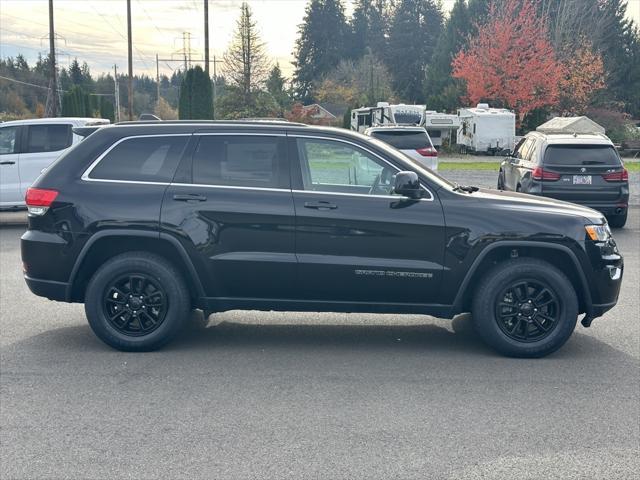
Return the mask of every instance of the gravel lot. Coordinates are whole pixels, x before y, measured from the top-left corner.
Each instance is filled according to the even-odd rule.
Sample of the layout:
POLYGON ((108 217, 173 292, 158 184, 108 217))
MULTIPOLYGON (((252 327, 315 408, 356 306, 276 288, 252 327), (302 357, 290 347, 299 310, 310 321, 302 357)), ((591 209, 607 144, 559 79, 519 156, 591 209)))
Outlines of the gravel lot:
POLYGON ((95 338, 85 320, 82 306, 50 302, 29 293, 22 279, 18 240, 24 228, 6 225, 0 229, 0 473, 2 479, 76 478, 225 478, 387 478, 624 479, 639 478, 640 336, 638 291, 640 263, 640 209, 633 208, 628 228, 614 232, 627 262, 620 304, 587 330, 579 326, 565 348, 541 360, 518 360, 499 357, 474 338, 468 316, 460 316, 452 322, 425 316, 235 312, 214 315, 208 325, 196 317, 182 337, 163 351, 146 354, 125 354, 110 349, 95 338))

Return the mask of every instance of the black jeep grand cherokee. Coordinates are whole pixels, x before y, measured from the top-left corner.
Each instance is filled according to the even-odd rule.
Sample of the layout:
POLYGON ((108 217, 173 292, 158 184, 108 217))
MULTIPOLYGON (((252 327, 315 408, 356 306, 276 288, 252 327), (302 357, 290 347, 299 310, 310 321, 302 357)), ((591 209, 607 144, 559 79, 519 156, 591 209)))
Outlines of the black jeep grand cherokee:
POLYGON ((496 350, 511 356, 540 357, 560 348, 570 336, 581 312, 585 326, 616 304, 624 264, 603 216, 594 210, 555 200, 451 184, 380 141, 347 131, 282 122, 133 122, 101 128, 56 161, 28 191, 29 226, 21 241, 26 283, 34 293, 55 300, 84 303, 90 327, 106 343, 118 349, 136 351, 158 348, 174 337, 195 307, 208 313, 236 309, 408 313, 421 313, 450 318, 461 312, 471 311, 478 334, 496 350))

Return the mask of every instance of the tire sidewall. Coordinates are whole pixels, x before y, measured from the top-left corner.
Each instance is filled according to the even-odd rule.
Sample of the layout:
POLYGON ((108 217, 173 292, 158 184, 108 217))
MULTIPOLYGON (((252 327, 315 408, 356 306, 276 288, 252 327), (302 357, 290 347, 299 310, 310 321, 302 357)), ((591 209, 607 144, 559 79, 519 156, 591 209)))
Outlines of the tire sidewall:
POLYGON ((172 338, 183 324, 190 309, 188 294, 178 272, 160 259, 147 256, 124 255, 113 259, 99 269, 90 280, 85 297, 85 311, 90 325, 95 334, 106 343, 115 348, 123 350, 150 350, 161 347, 172 338), (108 320, 103 309, 103 301, 106 288, 117 278, 128 273, 142 273, 152 276, 162 287, 168 299, 168 309, 160 326, 148 334, 141 336, 127 336, 115 329, 108 320))

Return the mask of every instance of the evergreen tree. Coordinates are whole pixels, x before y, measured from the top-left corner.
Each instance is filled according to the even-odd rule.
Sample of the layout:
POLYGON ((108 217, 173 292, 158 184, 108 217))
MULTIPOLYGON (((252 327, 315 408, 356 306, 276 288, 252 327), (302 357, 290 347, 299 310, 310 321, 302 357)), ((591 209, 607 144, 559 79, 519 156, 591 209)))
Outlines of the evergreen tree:
POLYGON ((75 85, 69 91, 64 94, 62 101, 62 116, 67 117, 88 117, 92 116, 91 113, 90 100, 89 95, 81 86, 75 85))
POLYGON ((245 1, 241 6, 241 12, 231 44, 224 56, 224 72, 230 84, 236 86, 243 94, 245 104, 251 104, 251 94, 261 87, 269 72, 269 62, 266 54, 264 42, 260 38, 256 22, 253 19, 252 11, 245 1))
POLYGON ((387 19, 389 11, 389 4, 388 0, 357 0, 355 5, 353 14, 350 22, 351 36, 348 46, 348 53, 349 57, 355 60, 359 59, 369 51, 379 58, 383 57, 386 49, 386 37, 389 27, 387 19))
POLYGON ((83 73, 77 58, 74 59, 68 69, 69 76, 71 81, 73 85, 82 85, 83 81, 83 73))
POLYGON ((342 0, 311 0, 307 6, 303 22, 300 26, 294 52, 295 59, 293 63, 295 68, 293 80, 295 97, 304 103, 309 103, 313 101, 312 91, 315 83, 321 81, 323 76, 335 67, 341 59, 345 56, 348 27, 346 21, 342 0))
POLYGON ((200 66, 197 66, 187 71, 180 89, 179 106, 179 119, 213 119, 212 87, 210 79, 200 66))
POLYGON ((116 121, 115 120, 115 112, 114 105, 111 99, 100 95, 99 100, 99 108, 100 118, 108 119, 112 122, 116 121))
POLYGON ((430 63, 442 30, 443 16, 439 5, 433 0, 401 0, 394 13, 390 29, 386 62, 392 76, 394 89, 403 101, 421 103, 425 102, 424 87, 426 66, 430 63))
POLYGON ((267 91, 269 92, 280 108, 280 116, 284 116, 284 111, 289 109, 291 105, 291 100, 286 90, 286 79, 282 76, 281 69, 277 63, 272 69, 266 82, 267 91))

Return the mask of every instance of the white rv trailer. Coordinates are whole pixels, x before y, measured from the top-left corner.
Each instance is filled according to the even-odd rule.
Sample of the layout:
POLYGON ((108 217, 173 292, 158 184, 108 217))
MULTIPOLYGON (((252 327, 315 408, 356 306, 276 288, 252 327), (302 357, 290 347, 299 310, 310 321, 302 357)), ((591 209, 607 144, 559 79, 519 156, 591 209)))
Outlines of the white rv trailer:
POLYGON ((458 130, 460 126, 460 116, 453 114, 440 113, 430 110, 426 110, 424 117, 424 124, 423 124, 432 140, 434 147, 440 147, 444 138, 448 138, 450 146, 453 143, 451 138, 458 130))
POLYGON ((515 114, 510 110, 499 108, 491 108, 485 103, 481 103, 474 107, 458 109, 460 124, 457 135, 457 142, 465 151, 495 154, 505 150, 513 151, 515 144, 515 114))
POLYGON ((351 129, 359 132, 363 132, 368 128, 373 126, 392 125, 422 125, 424 121, 425 105, 413 105, 399 104, 391 105, 387 102, 378 102, 376 107, 362 107, 351 111, 351 129))

